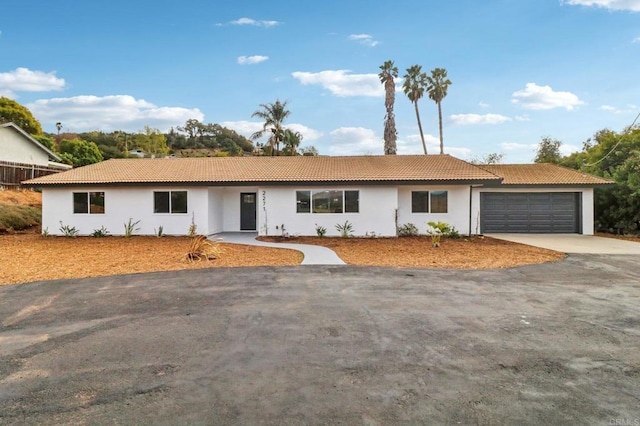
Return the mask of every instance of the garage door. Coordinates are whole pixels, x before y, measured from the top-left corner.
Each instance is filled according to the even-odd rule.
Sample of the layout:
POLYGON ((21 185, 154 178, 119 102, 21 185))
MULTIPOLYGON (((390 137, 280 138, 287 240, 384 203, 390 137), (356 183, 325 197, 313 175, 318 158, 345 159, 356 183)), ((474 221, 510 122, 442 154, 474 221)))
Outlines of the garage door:
POLYGON ((481 229, 483 233, 581 233, 580 218, 580 193, 492 193, 486 192, 481 194, 481 229))

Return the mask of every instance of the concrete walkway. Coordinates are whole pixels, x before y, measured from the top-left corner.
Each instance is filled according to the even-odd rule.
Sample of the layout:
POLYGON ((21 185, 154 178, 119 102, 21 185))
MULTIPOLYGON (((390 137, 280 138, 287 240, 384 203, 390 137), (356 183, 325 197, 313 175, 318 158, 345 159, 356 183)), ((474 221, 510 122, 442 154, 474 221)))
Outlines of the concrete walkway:
POLYGON ((304 258, 301 265, 345 265, 345 262, 332 250, 328 248, 320 246, 300 244, 278 243, 265 242, 256 240, 258 234, 251 232, 227 232, 212 235, 208 238, 220 238, 227 243, 239 244, 297 250, 303 253, 304 258))
POLYGON ((640 243, 618 239, 576 234, 486 234, 490 237, 509 241, 553 250, 565 253, 600 254, 613 254, 640 255, 640 243))

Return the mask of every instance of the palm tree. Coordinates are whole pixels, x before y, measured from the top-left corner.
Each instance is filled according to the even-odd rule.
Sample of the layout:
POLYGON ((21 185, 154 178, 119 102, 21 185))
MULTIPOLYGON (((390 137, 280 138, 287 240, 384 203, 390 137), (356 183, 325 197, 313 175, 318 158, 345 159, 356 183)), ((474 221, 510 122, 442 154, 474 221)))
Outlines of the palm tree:
POLYGON ((56 122, 55 127, 56 125, 57 133, 59 135, 62 128, 63 127, 61 122, 56 122))
POLYGON ((428 94, 430 99, 436 102, 438 109, 439 125, 440 147, 440 154, 444 154, 443 143, 443 132, 442 119, 441 102, 446 97, 448 88, 452 83, 447 77, 447 70, 443 68, 436 68, 431 71, 431 76, 426 78, 429 84, 428 94))
POLYGON ((419 130, 425 156, 427 153, 427 149, 422 128, 418 106, 418 102, 423 96, 425 91, 428 87, 427 77, 426 73, 422 72, 420 65, 414 65, 407 69, 407 73, 404 77, 403 89, 410 101, 414 104, 419 130))
POLYGON ((252 117, 257 117, 264 120, 263 129, 251 135, 251 139, 254 140, 261 138, 268 130, 271 134, 268 140, 271 150, 271 155, 279 155, 279 145, 283 138, 284 130, 282 126, 284 121, 289 116, 290 111, 286 109, 287 101, 281 102, 277 99, 275 103, 265 104, 260 104, 261 110, 255 111, 252 115, 252 117))
POLYGON ((398 70, 393 61, 389 60, 379 67, 381 71, 378 75, 382 84, 384 84, 385 90, 385 105, 386 111, 384 129, 384 151, 385 155, 395 155, 397 151, 396 141, 397 139, 397 133, 395 125, 394 107, 395 97, 395 87, 394 78, 398 78, 398 70))
POLYGON ((285 129, 283 135, 283 150, 286 154, 292 156, 298 156, 297 148, 300 144, 304 136, 299 132, 293 131, 289 129, 285 129))

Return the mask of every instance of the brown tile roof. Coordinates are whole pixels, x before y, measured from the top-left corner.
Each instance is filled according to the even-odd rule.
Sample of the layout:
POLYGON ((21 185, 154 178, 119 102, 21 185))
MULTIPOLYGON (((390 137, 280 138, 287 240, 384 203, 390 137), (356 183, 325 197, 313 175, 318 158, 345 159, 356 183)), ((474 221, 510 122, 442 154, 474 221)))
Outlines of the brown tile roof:
POLYGON ((539 164, 488 165, 482 165, 481 167, 490 172, 503 178, 502 185, 604 185, 614 183, 608 180, 585 173, 552 164, 541 163, 539 164))
POLYGON ((156 183, 201 183, 205 184, 291 182, 368 182, 427 181, 500 181, 499 177, 476 166, 448 155, 399 155, 393 156, 305 157, 229 157, 158 159, 114 159, 60 173, 29 180, 26 184, 36 186, 46 185, 156 183))

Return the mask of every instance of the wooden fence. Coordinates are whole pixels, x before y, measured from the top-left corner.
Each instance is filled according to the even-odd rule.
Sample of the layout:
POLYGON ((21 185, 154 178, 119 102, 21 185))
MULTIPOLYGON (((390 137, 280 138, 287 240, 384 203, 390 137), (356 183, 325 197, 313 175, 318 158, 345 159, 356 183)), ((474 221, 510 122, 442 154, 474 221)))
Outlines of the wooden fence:
POLYGON ((68 170, 67 168, 52 166, 46 166, 29 164, 12 162, 0 161, 0 187, 7 188, 18 188, 21 186, 21 182, 34 178, 68 170))

